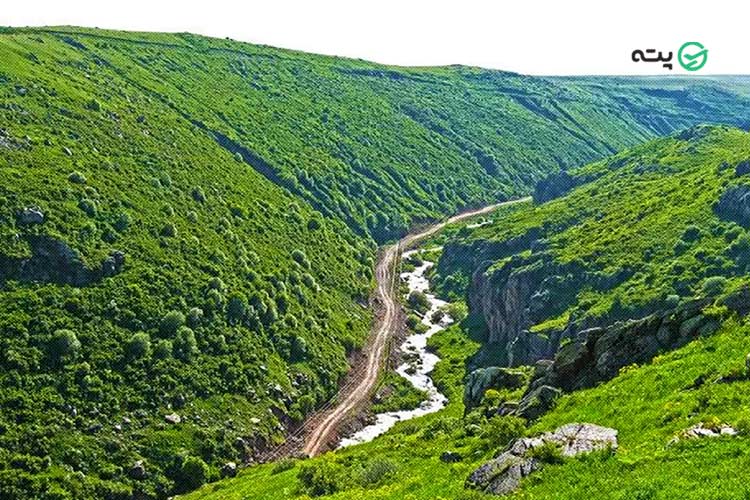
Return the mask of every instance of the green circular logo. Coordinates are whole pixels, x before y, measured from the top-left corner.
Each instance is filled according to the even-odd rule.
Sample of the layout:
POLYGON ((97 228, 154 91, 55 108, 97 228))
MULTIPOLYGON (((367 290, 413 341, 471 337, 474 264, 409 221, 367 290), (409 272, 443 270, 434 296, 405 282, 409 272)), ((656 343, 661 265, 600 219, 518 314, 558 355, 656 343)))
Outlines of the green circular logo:
POLYGON ((708 51, 701 43, 695 42, 685 42, 680 48, 678 52, 678 62, 686 71, 696 71, 702 68, 707 63, 708 51))

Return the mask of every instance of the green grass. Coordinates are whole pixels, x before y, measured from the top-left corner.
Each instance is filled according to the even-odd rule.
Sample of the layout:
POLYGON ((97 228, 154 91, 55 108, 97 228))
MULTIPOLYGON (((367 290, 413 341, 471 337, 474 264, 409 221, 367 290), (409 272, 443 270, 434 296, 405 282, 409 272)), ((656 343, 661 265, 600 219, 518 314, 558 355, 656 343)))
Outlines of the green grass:
MULTIPOLYGON (((66 27, 0 31, 0 406, 0 496, 12 498, 163 498, 186 489, 185 476, 214 480, 225 461, 240 461, 283 438, 284 431, 333 395, 347 366, 346 355, 366 337, 372 316, 366 308, 376 244, 401 236, 409 226, 472 206, 530 192, 534 182, 550 171, 590 161, 640 141, 705 121, 743 124, 749 103, 743 81, 664 79, 623 86, 621 81, 545 79, 474 68, 398 68, 183 34, 129 33, 66 27), (102 265, 115 250, 124 252, 125 264, 115 276, 102 276, 102 265), (45 215, 43 225, 22 225, 18 213, 37 205, 45 215), (133 479, 129 469, 143 459, 148 478, 133 479), (176 411, 183 419, 180 424, 166 424, 164 416, 176 411)), ((418 465, 428 478, 432 456, 418 465)))

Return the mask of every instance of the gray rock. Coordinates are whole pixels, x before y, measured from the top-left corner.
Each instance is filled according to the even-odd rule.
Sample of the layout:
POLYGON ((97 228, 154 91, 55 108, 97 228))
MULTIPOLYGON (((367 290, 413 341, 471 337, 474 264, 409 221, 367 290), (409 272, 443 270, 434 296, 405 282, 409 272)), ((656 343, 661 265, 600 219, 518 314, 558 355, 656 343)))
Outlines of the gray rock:
POLYGON ((222 466, 221 471, 221 476, 225 478, 231 477, 235 477, 237 474, 237 464, 234 462, 227 462, 222 466))
POLYGON ((144 462, 143 460, 137 460, 134 464, 129 470, 129 474, 132 479, 139 480, 145 480, 147 477, 147 473, 144 462))
POLYGON ((478 369, 471 372, 468 377, 464 393, 464 402, 467 408, 472 408, 480 403, 485 393, 489 389, 494 389, 507 388, 514 389, 522 387, 526 382, 526 375, 521 371, 508 368, 498 367, 487 367, 478 369))
POLYGON ((534 420, 554 407, 557 398, 561 395, 562 391, 558 388, 546 385, 542 385, 528 393, 523 397, 519 404, 516 414, 529 420, 534 420))
POLYGON ((164 418, 167 423, 174 424, 178 424, 182 421, 181 416, 175 413, 172 413, 164 416, 164 418))
POLYGON ((737 164, 735 168, 735 176, 739 177, 745 175, 750 174, 750 160, 744 160, 737 164))
POLYGON ((40 208, 36 206, 27 207, 20 211, 18 215, 18 223, 25 225, 40 224, 44 222, 45 218, 44 214, 40 208))
POLYGON ((746 185, 731 186, 724 191, 720 197, 714 208, 715 213, 722 219, 736 222, 746 227, 750 225, 750 186, 746 185))
POLYGON ((480 490, 488 494, 505 495, 511 493, 519 487, 521 480, 544 465, 540 459, 534 457, 533 450, 548 443, 552 443, 559 448, 562 456, 569 457, 600 450, 609 449, 613 451, 617 449, 617 430, 591 424, 571 423, 560 427, 553 432, 547 433, 531 438, 522 438, 515 441, 499 456, 476 469, 466 480, 466 487, 480 490))

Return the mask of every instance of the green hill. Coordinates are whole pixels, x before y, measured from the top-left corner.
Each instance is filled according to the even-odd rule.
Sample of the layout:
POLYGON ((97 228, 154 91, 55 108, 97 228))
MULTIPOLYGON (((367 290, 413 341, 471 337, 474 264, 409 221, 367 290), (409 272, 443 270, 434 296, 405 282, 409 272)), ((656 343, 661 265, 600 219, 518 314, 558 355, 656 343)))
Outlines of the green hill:
POLYGON ((744 125, 749 102, 740 83, 721 80, 665 79, 629 85, 626 80, 573 80, 537 78, 474 68, 398 68, 182 34, 138 34, 73 28, 7 29, 0 31, 0 420, 0 494, 10 498, 129 498, 134 494, 163 498, 217 477, 224 462, 247 460, 278 440, 316 405, 330 398, 347 367, 346 355, 366 337, 371 318, 365 304, 371 288, 375 244, 394 238, 418 221, 438 218, 464 207, 530 192, 535 182, 550 172, 593 160, 648 138, 707 121, 744 125))
MULTIPOLYGON (((188 498, 298 498, 419 499, 452 498, 467 500, 498 498, 463 486, 470 472, 505 448, 514 437, 541 433, 571 422, 591 422, 618 430, 618 451, 563 459, 551 452, 541 470, 524 479, 519 490, 507 498, 562 498, 664 499, 745 498, 749 491, 740 471, 749 465, 750 416, 746 362, 750 298, 747 275, 750 207, 745 196, 750 190, 750 132, 721 127, 699 127, 656 140, 571 171, 576 187, 547 203, 510 206, 490 214, 489 219, 446 230, 433 241, 445 245, 434 281, 457 302, 463 293, 475 294, 482 274, 498 287, 509 274, 527 275, 531 268, 553 269, 556 276, 574 261, 575 294, 568 301, 564 285, 554 290, 562 304, 539 316, 522 335, 548 334, 555 329, 575 334, 564 337, 559 352, 551 352, 552 370, 565 368, 573 381, 588 365, 586 345, 624 333, 632 335, 610 345, 598 362, 623 360, 615 373, 572 388, 562 380, 563 394, 536 419, 503 414, 542 381, 554 383, 547 361, 516 370, 530 379, 521 387, 499 379, 484 388, 478 404, 469 409, 461 402, 467 372, 482 366, 506 364, 505 349, 488 348, 491 318, 480 308, 459 325, 438 333, 430 342, 442 359, 434 373, 435 381, 452 400, 446 409, 436 414, 405 422, 375 441, 311 460, 249 468, 235 479, 201 489, 188 498), (698 424, 708 430, 730 425, 738 434, 689 439, 685 432, 698 424), (652 336, 662 342, 669 334, 682 337, 651 350, 652 336), (590 317, 606 327, 598 339, 587 321, 590 317), (614 272, 619 267, 632 269, 628 273, 614 272), (620 278, 601 281, 601 274, 620 278), (466 280, 466 273, 474 274, 473 284, 466 280)), ((556 278, 539 281, 544 287, 562 283, 556 278)))

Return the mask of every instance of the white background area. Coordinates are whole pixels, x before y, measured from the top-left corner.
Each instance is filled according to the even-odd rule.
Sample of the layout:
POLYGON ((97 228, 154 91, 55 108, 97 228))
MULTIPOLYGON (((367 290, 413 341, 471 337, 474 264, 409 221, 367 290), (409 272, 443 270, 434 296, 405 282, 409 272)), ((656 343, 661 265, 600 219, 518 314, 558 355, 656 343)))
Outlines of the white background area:
POLYGON ((614 2, 494 0, 430 1, 415 0, 329 1, 299 0, 235 1, 81 0, 5 0, 0 7, 0 26, 70 25, 141 31, 189 32, 311 52, 366 59, 389 64, 417 66, 464 64, 541 75, 584 74, 673 74, 686 72, 676 64, 676 51, 683 42, 699 41, 709 50, 708 64, 696 74, 750 74, 750 4, 747 0, 677 1, 668 2, 635 0, 614 2), (670 72, 657 63, 632 63, 631 52, 640 48, 674 52, 674 70, 670 72))

